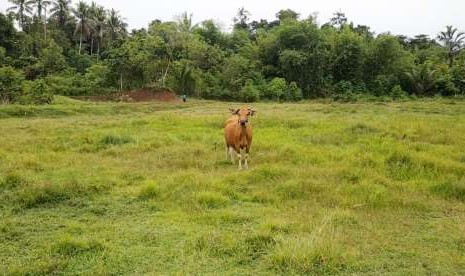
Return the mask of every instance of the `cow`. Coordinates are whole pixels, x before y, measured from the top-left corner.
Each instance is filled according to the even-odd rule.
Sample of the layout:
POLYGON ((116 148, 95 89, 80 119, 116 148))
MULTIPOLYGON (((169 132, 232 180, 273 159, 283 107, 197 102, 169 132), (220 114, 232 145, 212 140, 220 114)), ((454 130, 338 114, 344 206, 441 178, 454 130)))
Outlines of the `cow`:
POLYGON ((234 151, 236 152, 239 160, 239 169, 243 169, 242 163, 244 160, 244 168, 248 168, 248 156, 250 149, 252 141, 252 126, 249 122, 249 116, 253 116, 256 112, 256 111, 246 107, 243 107, 239 109, 230 109, 232 116, 228 118, 224 125, 224 131, 226 147, 226 159, 231 161, 234 165, 234 151))

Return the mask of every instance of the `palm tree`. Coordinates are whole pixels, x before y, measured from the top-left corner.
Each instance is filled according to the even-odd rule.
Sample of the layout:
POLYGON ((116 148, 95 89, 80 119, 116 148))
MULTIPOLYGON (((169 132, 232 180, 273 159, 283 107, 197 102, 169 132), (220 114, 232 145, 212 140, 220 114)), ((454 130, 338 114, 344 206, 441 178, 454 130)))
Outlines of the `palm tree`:
POLYGON ((29 0, 27 3, 33 6, 37 9, 37 17, 39 22, 43 21, 42 20, 42 12, 44 12, 44 39, 46 42, 47 38, 47 13, 46 15, 47 9, 47 5, 48 7, 51 3, 51 1, 47 0, 29 0))
POLYGON ((27 1, 28 4, 34 6, 37 10, 37 16, 39 20, 40 21, 42 17, 42 11, 44 11, 45 10, 47 6, 51 4, 51 1, 47 0, 31 0, 27 1))
POLYGON ((50 10, 52 16, 56 18, 58 24, 62 29, 68 20, 70 10, 71 0, 57 0, 53 2, 53 6, 50 10))
POLYGON ((95 10, 93 12, 94 30, 97 37, 97 59, 99 59, 100 53, 100 49, 103 42, 104 36, 106 32, 106 10, 101 6, 100 6, 95 10))
POLYGON ((23 31, 24 31, 25 26, 26 22, 26 14, 28 13, 32 13, 32 10, 29 4, 29 1, 23 0, 8 0, 9 2, 13 4, 13 6, 8 8, 7 11, 15 11, 15 15, 17 19, 19 22, 19 24, 23 31))
POLYGON ((440 33, 437 37, 438 39, 444 43, 445 50, 447 51, 447 55, 450 68, 453 64, 453 61, 454 57, 458 54, 463 47, 463 41, 465 38, 465 33, 457 31, 457 28, 453 28, 452 26, 446 26, 446 31, 440 33))
POLYGON ((79 1, 76 7, 73 11, 74 15, 78 18, 78 22, 76 26, 76 33, 79 32, 79 54, 81 54, 82 45, 82 41, 84 36, 89 36, 91 27, 91 20, 89 14, 90 9, 87 3, 83 1, 79 1))
POLYGON ((194 29, 199 25, 197 24, 193 24, 192 19, 193 14, 188 15, 187 12, 185 12, 181 14, 181 15, 178 19, 178 26, 179 30, 183 33, 192 33, 194 29))
POLYGON ((436 71, 430 68, 429 64, 425 63, 417 66, 410 71, 405 73, 405 74, 413 89, 418 95, 425 95, 433 89, 437 81, 436 78, 436 71))
POLYGON ((107 24, 109 35, 110 42, 112 42, 117 37, 126 35, 127 32, 126 27, 127 29, 127 25, 123 20, 123 18, 119 15, 117 11, 113 9, 112 8, 109 12, 107 19, 107 24))
POLYGON ((193 76, 193 71, 191 67, 188 64, 184 63, 180 73, 179 72, 178 79, 178 90, 184 94, 191 94, 195 89, 195 79, 193 76))

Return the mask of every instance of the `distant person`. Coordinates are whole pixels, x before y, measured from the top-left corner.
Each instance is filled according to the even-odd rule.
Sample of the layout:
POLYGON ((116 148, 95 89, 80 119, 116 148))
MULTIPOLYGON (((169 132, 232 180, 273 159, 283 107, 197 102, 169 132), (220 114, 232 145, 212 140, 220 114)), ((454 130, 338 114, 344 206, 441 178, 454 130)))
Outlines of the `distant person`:
POLYGON ((188 95, 185 94, 181 95, 181 98, 183 102, 186 102, 187 100, 187 96, 188 95))

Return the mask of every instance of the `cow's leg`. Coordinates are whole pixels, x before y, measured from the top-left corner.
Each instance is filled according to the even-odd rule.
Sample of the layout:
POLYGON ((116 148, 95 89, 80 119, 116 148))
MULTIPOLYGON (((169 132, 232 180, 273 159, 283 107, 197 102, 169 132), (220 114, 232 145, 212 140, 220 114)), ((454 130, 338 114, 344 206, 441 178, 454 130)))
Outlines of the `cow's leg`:
POLYGON ((245 162, 244 166, 247 170, 248 166, 248 158, 249 154, 249 150, 248 146, 245 150, 244 157, 245 162))
POLYGON ((229 161, 230 159, 230 149, 228 145, 226 145, 226 161, 229 161))
POLYGON ((238 169, 242 169, 242 149, 239 148, 238 152, 237 153, 237 154, 239 161, 238 169))
POLYGON ((235 163, 234 152, 234 151, 233 147, 229 147, 228 150, 228 152, 230 160, 232 163, 233 164, 235 163))

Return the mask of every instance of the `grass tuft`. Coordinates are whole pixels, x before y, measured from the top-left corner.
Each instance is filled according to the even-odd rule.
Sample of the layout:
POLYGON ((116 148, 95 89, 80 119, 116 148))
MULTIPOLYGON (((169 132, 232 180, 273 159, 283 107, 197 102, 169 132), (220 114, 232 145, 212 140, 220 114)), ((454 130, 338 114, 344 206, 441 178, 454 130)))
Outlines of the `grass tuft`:
POLYGON ((205 191, 206 192, 201 192, 196 195, 196 199, 199 204, 207 208, 212 208, 212 209, 224 207, 228 205, 230 201, 229 198, 219 193, 215 192, 205 191))
POLYGON ((83 254, 91 254, 89 255, 97 254, 103 252, 105 248, 104 244, 100 241, 92 239, 88 239, 76 237, 68 236, 63 236, 57 243, 53 245, 53 251, 57 254, 70 257, 74 257, 83 254))
POLYGON ((451 199, 456 200, 463 202, 465 202, 465 182, 461 181, 460 182, 456 181, 447 181, 442 183, 435 185, 431 188, 431 192, 437 195, 439 195, 447 199, 451 199))
POLYGON ((105 145, 121 145, 133 142, 133 140, 132 138, 128 136, 110 135, 106 135, 100 140, 100 144, 105 145))
POLYGON ((0 188, 5 189, 19 188, 23 186, 27 185, 27 180, 23 178, 23 177, 16 173, 9 173, 1 180, 0 181, 0 188))
POLYGON ((139 198, 145 200, 157 198, 159 195, 160 197, 160 190, 157 184, 152 182, 149 182, 149 183, 143 186, 140 191, 138 195, 139 198))

